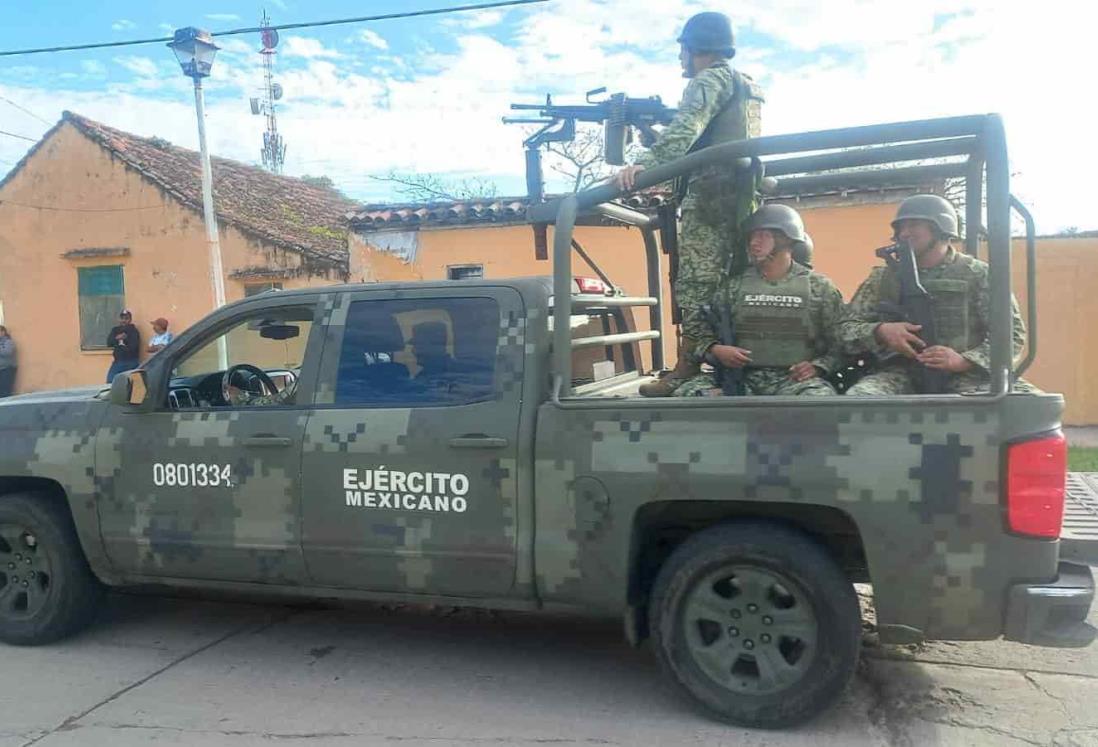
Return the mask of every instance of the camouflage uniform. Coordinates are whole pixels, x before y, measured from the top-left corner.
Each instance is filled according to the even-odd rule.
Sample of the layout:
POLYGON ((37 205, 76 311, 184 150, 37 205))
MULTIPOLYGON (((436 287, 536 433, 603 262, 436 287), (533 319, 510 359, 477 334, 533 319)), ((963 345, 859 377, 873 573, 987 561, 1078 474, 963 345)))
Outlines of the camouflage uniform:
MULTIPOLYGON (((976 393, 989 390, 990 342, 988 337, 990 295, 987 263, 950 248, 943 261, 935 267, 920 269, 920 279, 934 297, 941 298, 949 292, 947 288, 952 284, 963 296, 945 313, 944 304, 935 304, 935 320, 941 344, 951 347, 975 366, 967 372, 949 375, 948 386, 949 393, 976 393)), ((916 393, 911 371, 914 363, 882 346, 875 337, 875 329, 883 320, 878 308, 882 300, 896 301, 898 282, 893 271, 885 267, 876 267, 855 293, 839 326, 838 337, 842 350, 853 355, 872 353, 883 361, 877 371, 864 377, 847 391, 848 395, 874 396, 916 393)), ((1012 338, 1014 355, 1018 354, 1026 344, 1026 330, 1016 300, 1012 299, 1012 338)), ((1037 391, 1027 382, 1018 379, 1015 391, 1037 391)))
MULTIPOLYGON (((835 370, 842 364, 834 334, 843 310, 841 293, 827 277, 812 271, 797 263, 793 263, 788 274, 777 282, 765 281, 756 268, 750 268, 743 275, 727 279, 713 301, 714 307, 725 306, 731 310, 730 316, 734 327, 741 327, 745 321, 746 307, 744 303, 747 287, 764 283, 770 293, 779 295, 805 283, 808 288, 808 304, 804 314, 808 333, 807 339, 800 341, 808 353, 803 357, 826 374, 835 370)), ((832 395, 837 394, 831 384, 818 376, 807 381, 795 382, 789 378, 788 365, 748 367, 744 369, 745 390, 751 395, 832 395)), ((684 334, 698 342, 694 354, 701 358, 712 345, 719 344, 719 331, 712 320, 698 315, 684 323, 684 334)), ((675 392, 675 396, 698 396, 706 394, 718 385, 714 374, 703 373, 682 384, 675 392)))
MULTIPOLYGON (((674 288, 677 304, 689 313, 712 298, 729 261, 729 252, 735 241, 739 222, 754 210, 753 176, 746 173, 749 198, 741 210, 734 209, 737 178, 727 165, 720 169, 713 167, 700 170, 691 176, 682 205, 682 215, 678 246, 679 255, 678 272, 674 288)), ((758 136, 761 95, 757 86, 746 76, 733 70, 725 60, 713 64, 691 79, 685 90, 676 116, 648 151, 637 160, 637 164, 649 168, 672 161, 702 147, 738 137, 758 136)))

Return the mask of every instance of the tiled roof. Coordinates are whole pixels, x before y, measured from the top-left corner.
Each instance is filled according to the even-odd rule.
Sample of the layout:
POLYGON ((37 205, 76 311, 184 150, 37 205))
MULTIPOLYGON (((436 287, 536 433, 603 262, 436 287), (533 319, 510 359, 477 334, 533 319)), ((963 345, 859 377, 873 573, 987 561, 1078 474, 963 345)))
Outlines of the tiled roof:
MULTIPOLYGON (((212 162, 216 211, 219 219, 258 239, 300 252, 307 261, 318 265, 347 267, 346 216, 358 206, 333 190, 311 185, 298 178, 275 175, 259 168, 214 156, 212 162)), ((140 137, 102 124, 66 110, 63 118, 161 188, 192 208, 202 211, 201 164, 198 152, 179 147, 159 138, 140 137)))
MULTIPOLYGON (((501 224, 526 223, 526 212, 530 202, 526 197, 502 197, 459 201, 386 205, 361 205, 350 217, 352 228, 362 231, 395 230, 406 230, 422 227, 437 227, 494 223, 501 224)), ((654 209, 670 198, 670 193, 661 191, 647 191, 631 195, 623 204, 640 209, 654 209)))

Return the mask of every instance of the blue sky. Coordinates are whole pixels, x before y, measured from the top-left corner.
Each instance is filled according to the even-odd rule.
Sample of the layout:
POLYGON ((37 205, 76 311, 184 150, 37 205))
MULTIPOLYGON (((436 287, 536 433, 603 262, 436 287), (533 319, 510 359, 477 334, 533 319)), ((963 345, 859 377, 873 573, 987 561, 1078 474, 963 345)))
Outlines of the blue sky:
MULTIPOLYGON (((685 18, 701 9, 726 10, 736 23, 740 53, 733 62, 765 87, 764 134, 999 110, 1006 118, 1016 193, 1033 208, 1041 231, 1098 227, 1092 175, 1098 168, 1098 151, 1093 146, 1091 33, 1098 18, 1095 3, 1055 0, 1015 7, 986 0, 827 0, 742 0, 736 3, 701 3, 690 0, 556 0, 524 8, 283 32, 275 75, 286 91, 278 121, 287 143, 287 174, 327 174, 353 198, 376 201, 394 197, 391 186, 371 178, 393 169, 490 180, 506 195, 523 192, 521 130, 499 123, 511 101, 535 101, 548 91, 567 101, 580 101, 585 90, 602 85, 638 96, 657 94, 673 105, 681 91, 674 39, 685 18)), ((130 132, 164 137, 187 148, 197 146, 191 93, 168 48, 158 45, 0 59, 0 129, 36 138, 67 108, 130 132)), ((256 24, 264 6, 276 24, 451 5, 437 0, 308 3, 286 0, 175 3, 119 0, 100 5, 45 1, 5 5, 0 49, 168 35, 177 26, 198 25, 215 31, 256 24)), ((248 97, 257 95, 261 80, 257 37, 220 38, 223 47, 207 85, 209 133, 215 154, 257 163, 264 122, 249 113, 248 97)), ((10 168, 32 143, 0 135, 0 174, 10 168)))

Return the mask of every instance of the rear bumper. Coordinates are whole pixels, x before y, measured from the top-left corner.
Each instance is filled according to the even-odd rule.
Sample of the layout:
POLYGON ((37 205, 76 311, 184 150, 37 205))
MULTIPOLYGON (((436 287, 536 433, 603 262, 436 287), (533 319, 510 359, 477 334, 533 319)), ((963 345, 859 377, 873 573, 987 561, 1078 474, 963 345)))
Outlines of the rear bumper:
POLYGON ((1094 596, 1095 587, 1090 567, 1067 562, 1059 562, 1057 579, 1051 583, 1038 585, 1024 584, 1010 587, 1004 637, 1009 640, 1040 646, 1059 647, 1083 647, 1094 641, 1098 631, 1086 621, 1094 596))

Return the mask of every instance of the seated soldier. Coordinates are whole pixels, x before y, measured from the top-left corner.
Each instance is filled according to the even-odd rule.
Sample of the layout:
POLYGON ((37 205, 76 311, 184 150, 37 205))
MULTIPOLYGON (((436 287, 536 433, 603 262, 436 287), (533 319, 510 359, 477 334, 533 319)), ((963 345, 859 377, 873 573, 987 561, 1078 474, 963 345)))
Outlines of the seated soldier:
MULTIPOLYGON (((894 306, 899 303, 899 273, 890 266, 874 268, 854 295, 839 326, 838 337, 844 352, 854 355, 872 354, 879 362, 877 369, 854 384, 845 394, 867 396, 917 393, 920 366, 947 374, 944 380, 945 393, 975 393, 988 390, 990 385, 989 290, 987 263, 956 250, 951 241, 959 237, 957 212, 947 200, 934 194, 919 194, 903 200, 892 224, 894 241, 907 242, 912 248, 923 287, 929 292, 938 339, 931 346, 920 336, 921 326, 903 321, 888 321, 881 308, 882 302, 894 306)), ((1026 330, 1016 302, 1012 299, 1012 336, 1015 356, 1025 346, 1026 330)), ((1014 390, 1033 391, 1033 386, 1019 379, 1014 390)))
POLYGON ((422 322, 413 326, 411 344, 419 370, 413 378, 413 384, 429 391, 450 393, 457 383, 459 376, 458 366, 449 353, 447 348, 448 332, 446 324, 442 322, 422 322))
MULTIPOLYGON (((802 219, 796 211, 784 205, 767 205, 754 212, 744 223, 751 266, 742 275, 726 280, 713 302, 714 309, 726 308, 734 340, 722 340, 718 312, 699 316, 683 334, 700 342, 696 353, 717 367, 742 369, 746 395, 836 395, 835 388, 821 376, 832 372, 840 363, 833 331, 842 311, 842 295, 830 280, 801 263, 809 261, 802 219), (794 262, 795 252, 801 261, 794 262)), ((721 393, 712 374, 702 374, 680 385, 674 396, 692 396, 721 393)))

